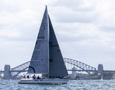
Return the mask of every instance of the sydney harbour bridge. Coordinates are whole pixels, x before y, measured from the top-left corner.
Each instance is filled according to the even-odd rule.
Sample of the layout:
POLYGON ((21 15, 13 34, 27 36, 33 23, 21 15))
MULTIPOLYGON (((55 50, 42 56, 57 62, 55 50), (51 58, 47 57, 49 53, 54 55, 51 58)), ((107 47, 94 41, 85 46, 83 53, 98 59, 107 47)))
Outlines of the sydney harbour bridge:
MULTIPOLYGON (((113 70, 103 70, 103 65, 101 64, 99 64, 97 69, 94 67, 84 63, 80 61, 68 58, 64 58, 64 61, 68 72, 73 73, 71 72, 83 73, 81 72, 85 73, 89 75, 93 73, 94 75, 97 74, 103 74, 105 72, 110 73, 114 73, 115 75, 115 71, 113 70)), ((1 69, 0 74, 1 78, 6 79, 17 79, 20 75, 22 73, 27 73, 29 67, 30 61, 28 61, 24 63, 12 68, 10 68, 10 65, 6 65, 4 66, 4 70, 2 71, 1 69)))
MULTIPOLYGON (((89 74, 93 72, 96 73, 100 72, 100 74, 103 70, 103 66, 101 64, 101 69, 100 67, 99 69, 100 65, 98 67, 98 69, 97 69, 94 67, 84 63, 77 60, 72 59, 68 58, 64 58, 64 61, 67 68, 68 72, 73 71, 77 72, 75 71, 80 72, 85 72, 89 74), (73 68, 74 66, 74 70, 73 68)), ((30 62, 31 61, 28 61, 24 63, 15 67, 11 68, 10 69, 10 65, 5 65, 4 70, 5 71, 0 71, 0 74, 3 74, 4 76, 4 78, 12 77, 13 78, 17 78, 17 76, 21 73, 27 72, 30 62)))

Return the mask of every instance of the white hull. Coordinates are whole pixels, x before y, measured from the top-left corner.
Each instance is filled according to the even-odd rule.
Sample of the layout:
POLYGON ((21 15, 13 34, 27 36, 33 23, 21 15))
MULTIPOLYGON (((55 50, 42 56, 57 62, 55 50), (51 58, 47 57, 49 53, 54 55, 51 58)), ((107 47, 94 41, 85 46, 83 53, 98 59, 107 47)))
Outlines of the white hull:
POLYGON ((67 84, 68 80, 66 79, 61 79, 55 78, 57 79, 40 79, 36 80, 30 79, 22 79, 17 83, 22 84, 67 84))

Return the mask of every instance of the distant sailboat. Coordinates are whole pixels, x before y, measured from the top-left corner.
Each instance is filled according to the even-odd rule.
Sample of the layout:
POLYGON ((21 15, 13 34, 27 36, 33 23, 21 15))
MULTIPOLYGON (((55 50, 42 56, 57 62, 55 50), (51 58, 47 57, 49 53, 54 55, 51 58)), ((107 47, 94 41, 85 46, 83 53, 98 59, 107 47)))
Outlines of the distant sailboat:
POLYGON ((68 80, 63 78, 68 75, 66 67, 64 63, 64 61, 60 50, 59 45, 56 38, 52 24, 50 18, 48 14, 47 7, 46 7, 42 21, 39 32, 36 42, 32 57, 30 63, 28 71, 28 73, 37 74, 42 74, 42 75, 47 77, 41 81, 42 80, 29 80, 25 79, 27 80, 22 79, 19 83, 25 83, 29 84, 30 83, 47 84, 60 84, 67 83, 68 80))

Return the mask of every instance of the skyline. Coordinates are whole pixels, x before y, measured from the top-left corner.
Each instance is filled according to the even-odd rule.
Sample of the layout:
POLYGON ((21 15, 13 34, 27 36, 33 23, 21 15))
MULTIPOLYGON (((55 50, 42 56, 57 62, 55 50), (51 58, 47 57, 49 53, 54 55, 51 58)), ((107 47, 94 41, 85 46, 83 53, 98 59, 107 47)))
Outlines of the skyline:
POLYGON ((37 36, 43 15, 43 14, 45 7, 46 3, 48 7, 49 16, 50 15, 53 26, 62 52, 63 57, 67 57, 78 60, 85 63, 95 67, 96 67, 96 69, 98 64, 102 64, 104 65, 104 69, 113 69, 114 71, 115 65, 115 54, 114 56, 115 50, 115 24, 114 26, 115 20, 115 15, 114 17, 115 11, 114 13, 115 7, 114 5, 115 1, 113 0, 110 1, 106 0, 102 0, 98 1, 94 0, 70 0, 72 1, 66 0, 49 0, 45 1, 31 0, 30 1, 24 0, 11 0, 10 2, 7 0, 1 0, 0 3, 0 40, 2 44, 0 44, 0 63, 1 61, 0 68, 4 69, 2 68, 6 64, 10 64, 12 68, 13 67, 23 63, 30 60, 31 58, 37 36))

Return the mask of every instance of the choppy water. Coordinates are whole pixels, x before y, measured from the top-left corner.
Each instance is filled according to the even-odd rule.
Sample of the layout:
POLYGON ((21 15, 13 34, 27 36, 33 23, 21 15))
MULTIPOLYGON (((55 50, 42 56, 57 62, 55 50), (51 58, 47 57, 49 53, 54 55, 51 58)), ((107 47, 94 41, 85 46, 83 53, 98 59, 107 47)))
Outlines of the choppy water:
POLYGON ((0 90, 115 90, 115 80, 71 80, 67 83, 69 84, 59 85, 38 85, 18 84, 18 80, 0 80, 0 90))

